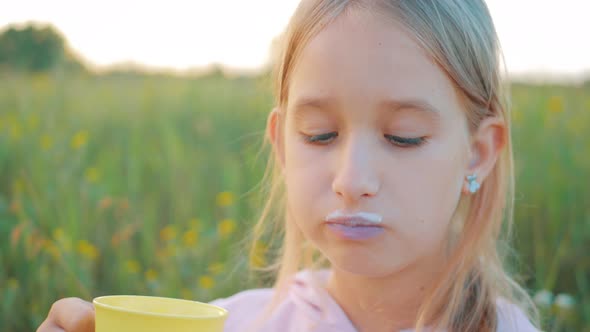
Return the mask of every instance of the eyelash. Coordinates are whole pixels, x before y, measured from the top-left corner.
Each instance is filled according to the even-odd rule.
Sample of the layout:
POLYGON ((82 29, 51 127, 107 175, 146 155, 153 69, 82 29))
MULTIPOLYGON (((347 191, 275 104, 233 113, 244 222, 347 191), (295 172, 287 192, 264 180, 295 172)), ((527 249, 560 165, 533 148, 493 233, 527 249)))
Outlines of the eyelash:
MULTIPOLYGON (((406 138, 387 134, 383 136, 395 145, 402 148, 406 148, 417 147, 423 144, 427 141, 426 137, 406 138)), ((334 132, 311 136, 302 134, 306 143, 316 145, 326 145, 338 136, 338 133, 334 132)))

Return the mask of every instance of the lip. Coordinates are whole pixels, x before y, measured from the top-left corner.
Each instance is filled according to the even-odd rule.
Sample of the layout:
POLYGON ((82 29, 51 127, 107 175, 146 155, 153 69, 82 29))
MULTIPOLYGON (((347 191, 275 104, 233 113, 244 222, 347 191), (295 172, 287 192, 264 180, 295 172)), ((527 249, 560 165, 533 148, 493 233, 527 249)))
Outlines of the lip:
POLYGON ((347 213, 340 210, 336 210, 327 215, 325 219, 326 223, 331 224, 340 224, 348 226, 379 226, 383 219, 381 215, 373 213, 367 212, 363 212, 347 213))
POLYGON ((340 238, 357 241, 370 239, 379 235, 385 231, 381 224, 383 218, 377 214, 365 212, 347 213, 338 210, 329 214, 325 219, 327 226, 327 228, 340 238))

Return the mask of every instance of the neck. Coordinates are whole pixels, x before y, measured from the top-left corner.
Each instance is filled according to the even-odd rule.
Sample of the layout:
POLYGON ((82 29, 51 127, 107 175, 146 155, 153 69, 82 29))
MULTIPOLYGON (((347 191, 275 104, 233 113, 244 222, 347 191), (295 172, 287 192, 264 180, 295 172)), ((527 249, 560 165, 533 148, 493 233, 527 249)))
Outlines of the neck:
POLYGON ((328 292, 342 308, 358 331, 377 331, 398 331, 411 330, 414 326, 420 308, 426 296, 427 292, 440 272, 440 264, 435 264, 431 262, 423 263, 410 266, 386 276, 373 277, 355 274, 333 267, 331 276, 327 285, 328 292))

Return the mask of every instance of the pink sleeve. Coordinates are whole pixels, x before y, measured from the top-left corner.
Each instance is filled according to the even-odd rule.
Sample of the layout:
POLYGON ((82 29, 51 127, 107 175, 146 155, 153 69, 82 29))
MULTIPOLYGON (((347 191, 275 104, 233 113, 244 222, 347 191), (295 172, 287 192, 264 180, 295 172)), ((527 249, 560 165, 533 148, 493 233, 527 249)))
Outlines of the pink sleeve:
POLYGON ((514 304, 508 302, 502 299, 503 300, 498 300, 498 325, 497 332, 540 332, 531 322, 527 316, 521 308, 514 304))
POLYGON ((227 298, 222 298, 214 300, 210 304, 216 305, 228 310, 228 317, 225 323, 224 332, 231 332, 244 331, 244 327, 253 322, 262 312, 272 297, 272 289, 254 289, 240 292, 227 298))

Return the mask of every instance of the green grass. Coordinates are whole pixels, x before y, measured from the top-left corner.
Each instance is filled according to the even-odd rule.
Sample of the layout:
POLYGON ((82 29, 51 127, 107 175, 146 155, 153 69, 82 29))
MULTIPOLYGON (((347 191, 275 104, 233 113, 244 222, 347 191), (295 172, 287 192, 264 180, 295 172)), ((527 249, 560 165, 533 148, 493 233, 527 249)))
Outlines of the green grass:
MULTIPOLYGON (((89 299, 99 295, 136 293, 209 300, 256 285, 244 278, 248 259, 237 246, 262 205, 255 189, 262 176, 264 160, 257 158, 267 114, 273 104, 267 79, 228 79, 217 76, 194 79, 157 76, 61 77, 41 75, 32 77, 2 76, 0 87, 0 331, 31 331, 39 325, 56 299, 72 295, 89 299)), ((516 247, 524 264, 518 267, 532 293, 545 289, 555 294, 569 294, 575 302, 567 310, 568 297, 547 297, 551 304, 544 309, 547 331, 590 331, 590 240, 590 190, 590 88, 513 85, 514 137, 517 170, 516 247)))

